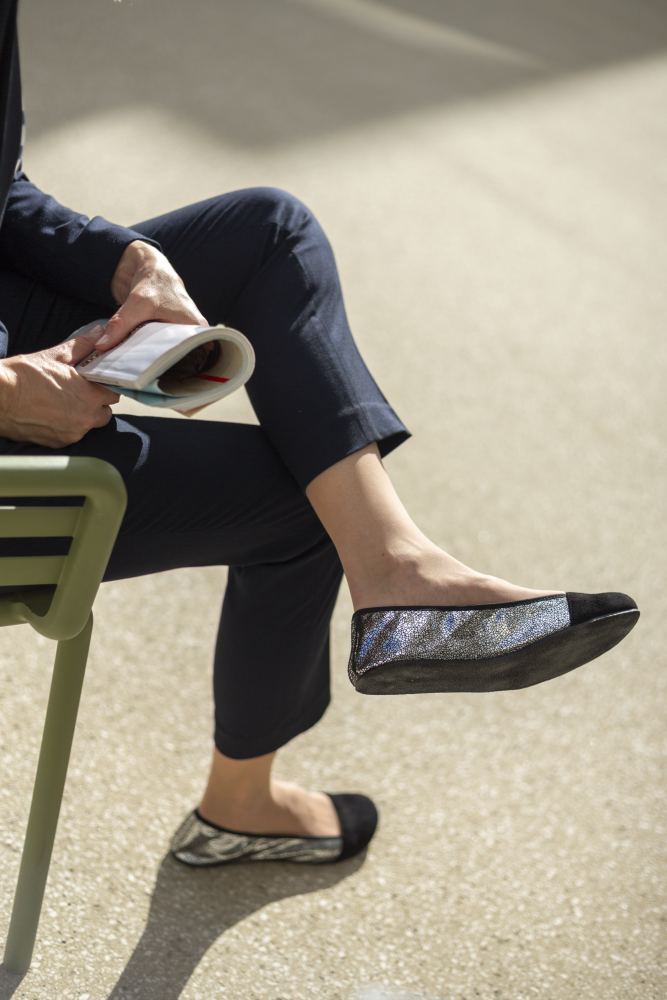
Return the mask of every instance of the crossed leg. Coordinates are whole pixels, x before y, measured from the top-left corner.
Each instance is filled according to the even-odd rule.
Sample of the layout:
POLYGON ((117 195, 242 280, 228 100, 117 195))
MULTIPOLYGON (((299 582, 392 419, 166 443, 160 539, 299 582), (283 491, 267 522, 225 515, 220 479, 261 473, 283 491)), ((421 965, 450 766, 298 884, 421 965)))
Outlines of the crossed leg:
MULTIPOLYGON (((411 436, 369 373, 349 330, 332 250, 316 219, 298 199, 279 189, 257 188, 229 193, 134 226, 160 242, 208 321, 234 325, 252 339, 258 366, 246 389, 262 427, 145 417, 119 418, 65 451, 108 458, 124 472, 130 498, 128 512, 107 571, 107 580, 182 566, 221 564, 230 566, 214 665, 215 722, 213 762, 200 807, 202 815, 223 826, 257 832, 327 835, 340 832, 329 798, 271 778, 277 748, 319 720, 328 703, 328 625, 343 571, 356 607, 389 603, 491 603, 548 593, 517 587, 464 566, 423 535, 400 502, 380 458, 411 436)), ((99 309, 80 303, 50 311, 41 346, 56 342, 80 324, 99 315, 99 309)))

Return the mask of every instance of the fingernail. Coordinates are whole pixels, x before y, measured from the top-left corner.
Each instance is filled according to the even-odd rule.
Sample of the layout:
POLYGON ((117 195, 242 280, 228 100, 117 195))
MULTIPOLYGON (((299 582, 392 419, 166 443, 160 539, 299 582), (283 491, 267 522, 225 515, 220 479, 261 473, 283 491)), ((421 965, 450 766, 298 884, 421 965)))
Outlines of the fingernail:
POLYGON ((108 333, 105 333, 96 340, 96 346, 103 346, 109 342, 111 338, 108 333))

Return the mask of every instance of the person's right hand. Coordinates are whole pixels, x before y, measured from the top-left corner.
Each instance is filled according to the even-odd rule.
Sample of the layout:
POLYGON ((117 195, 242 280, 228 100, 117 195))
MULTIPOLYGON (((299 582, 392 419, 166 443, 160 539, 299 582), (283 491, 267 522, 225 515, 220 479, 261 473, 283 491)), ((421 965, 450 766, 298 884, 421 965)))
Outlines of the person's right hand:
POLYGON ((94 350, 96 339, 102 334, 102 327, 40 352, 13 356, 0 361, 0 435, 16 441, 26 441, 52 448, 64 447, 80 440, 90 429, 105 426, 113 416, 109 405, 118 401, 119 395, 101 386, 88 381, 75 370, 74 366, 94 350))

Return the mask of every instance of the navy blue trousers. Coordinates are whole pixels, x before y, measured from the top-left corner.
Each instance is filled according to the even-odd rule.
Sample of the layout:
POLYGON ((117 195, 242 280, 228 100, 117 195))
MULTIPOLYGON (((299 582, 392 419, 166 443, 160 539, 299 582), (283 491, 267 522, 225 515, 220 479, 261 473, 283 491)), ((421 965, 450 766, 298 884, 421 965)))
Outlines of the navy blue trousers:
MULTIPOLYGON (((55 450, 0 438, 0 452, 15 454, 60 453, 97 456, 110 462, 121 472, 128 491, 128 507, 104 579, 116 580, 182 567, 224 565, 229 567, 216 643, 213 676, 215 746, 228 757, 247 758, 271 752, 318 722, 330 701, 329 623, 343 574, 337 553, 303 490, 319 472, 375 440, 382 457, 411 436, 369 372, 349 329, 333 250, 316 217, 300 199, 277 187, 252 187, 225 193, 132 226, 158 241, 207 321, 236 327, 252 341, 257 367, 245 387, 260 426, 208 420, 115 415, 106 427, 90 431, 78 444, 55 450)), ((74 300, 13 271, 0 270, 0 314, 10 333, 10 353, 28 353, 54 345, 79 326, 105 314, 96 303, 74 300)))

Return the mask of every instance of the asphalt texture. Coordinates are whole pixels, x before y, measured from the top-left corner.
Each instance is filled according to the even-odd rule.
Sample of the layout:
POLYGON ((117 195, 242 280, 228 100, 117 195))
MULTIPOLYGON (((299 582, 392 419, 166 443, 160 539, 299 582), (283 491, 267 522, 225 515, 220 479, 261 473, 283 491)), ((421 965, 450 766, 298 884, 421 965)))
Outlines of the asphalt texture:
MULTIPOLYGON (((264 183, 288 189, 312 207, 334 246, 350 321, 367 364, 414 435, 384 462, 402 499, 425 534, 471 566, 533 588, 631 593, 642 611, 638 625, 622 645, 568 676, 519 692, 371 698, 357 694, 347 680, 351 603, 343 584, 332 624, 333 703, 321 722, 279 753, 277 774, 317 789, 363 791, 377 801, 381 825, 365 856, 321 868, 271 864, 191 871, 168 856, 169 837, 203 791, 212 746, 211 654, 226 569, 182 570, 103 586, 96 603, 96 625, 33 964, 22 980, 0 967, 0 1000, 589 1000, 657 1000, 667 995, 665 883, 665 415, 667 11, 659 0, 510 0, 502 4, 391 0, 192 0, 188 3, 22 0, 21 41, 28 124, 26 163, 29 176, 68 205, 127 224, 223 191, 264 183)), ((5 939, 47 697, 53 646, 24 626, 0 633, 0 943, 5 939)), ((215 419, 256 421, 242 391, 208 411, 215 419)))

